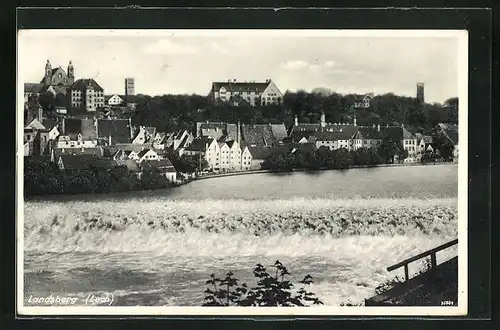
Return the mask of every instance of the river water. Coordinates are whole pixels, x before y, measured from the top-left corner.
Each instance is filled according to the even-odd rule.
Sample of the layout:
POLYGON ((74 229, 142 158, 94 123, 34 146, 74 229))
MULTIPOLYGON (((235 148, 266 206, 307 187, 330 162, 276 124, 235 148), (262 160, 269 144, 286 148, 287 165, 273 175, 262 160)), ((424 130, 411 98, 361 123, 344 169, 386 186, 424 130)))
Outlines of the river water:
MULTIPOLYGON (((308 289, 316 294, 326 305, 337 306, 342 303, 359 303, 373 294, 377 285, 402 273, 385 271, 387 267, 405 258, 457 237, 457 203, 458 165, 428 165, 412 167, 399 167, 277 174, 257 174, 202 180, 169 190, 137 192, 125 194, 39 198, 24 201, 24 279, 25 305, 45 305, 34 301, 35 297, 58 296, 73 297, 76 305, 85 305, 85 298, 92 294, 100 296, 112 293, 114 306, 200 306, 203 302, 206 281, 212 272, 221 277, 230 270, 242 281, 253 287, 252 268, 258 263, 268 266, 278 259, 287 267, 294 282, 310 273, 314 282, 308 289)), ((438 263, 456 254, 456 248, 438 255, 438 263)), ((409 269, 415 274, 423 265, 416 263, 409 269)))

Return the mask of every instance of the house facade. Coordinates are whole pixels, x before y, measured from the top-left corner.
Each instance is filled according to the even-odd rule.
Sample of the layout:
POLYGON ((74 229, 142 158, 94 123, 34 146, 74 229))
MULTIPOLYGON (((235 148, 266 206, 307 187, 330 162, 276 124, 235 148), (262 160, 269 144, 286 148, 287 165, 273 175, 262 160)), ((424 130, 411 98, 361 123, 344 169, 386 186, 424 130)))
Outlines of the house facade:
POLYGON ((274 82, 270 78, 264 82, 239 82, 235 80, 229 80, 226 82, 213 82, 209 97, 216 102, 229 102, 234 105, 237 106, 244 103, 254 106, 266 104, 278 104, 283 102, 283 95, 274 82))
POLYGON ((116 106, 120 105, 124 103, 124 100, 117 94, 116 94, 109 96, 105 97, 105 101, 106 100, 105 104, 111 106, 116 106))
POLYGON ((142 163, 144 161, 148 161, 159 160, 159 156, 154 150, 150 149, 145 149, 137 153, 137 161, 138 163, 142 163))
POLYGON ((80 109, 84 109, 89 112, 95 112, 99 108, 104 107, 104 91, 102 87, 93 79, 77 79, 70 89, 70 102, 72 107, 80 109))

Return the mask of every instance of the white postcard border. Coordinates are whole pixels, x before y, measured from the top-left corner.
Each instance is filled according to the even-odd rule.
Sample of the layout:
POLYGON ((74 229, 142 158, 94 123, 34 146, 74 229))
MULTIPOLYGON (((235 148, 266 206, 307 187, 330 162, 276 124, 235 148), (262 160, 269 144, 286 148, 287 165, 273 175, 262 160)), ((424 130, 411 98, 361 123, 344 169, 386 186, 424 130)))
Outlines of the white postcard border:
POLYGON ((468 129, 468 31, 464 30, 274 30, 132 30, 85 29, 79 30, 53 30, 19 30, 17 40, 17 101, 16 124, 17 131, 16 142, 16 252, 16 286, 17 290, 16 301, 17 313, 22 316, 47 315, 153 315, 157 316, 180 315, 225 315, 239 315, 266 316, 270 315, 295 316, 458 316, 467 314, 468 293, 467 282, 468 274, 467 253, 468 167, 467 149, 468 129), (102 307, 83 307, 79 306, 63 307, 49 306, 37 307, 24 305, 24 260, 23 175, 23 112, 24 97, 22 92, 24 84, 19 80, 23 67, 18 61, 22 48, 21 36, 93 36, 182 37, 211 37, 235 35, 253 36, 264 35, 268 36, 309 37, 382 37, 393 38, 397 37, 414 38, 424 37, 459 38, 458 54, 459 118, 459 150, 458 191, 458 306, 428 307, 343 307, 332 306, 310 307, 200 307, 180 307, 176 306, 152 307, 141 306, 121 307, 110 306, 102 307))

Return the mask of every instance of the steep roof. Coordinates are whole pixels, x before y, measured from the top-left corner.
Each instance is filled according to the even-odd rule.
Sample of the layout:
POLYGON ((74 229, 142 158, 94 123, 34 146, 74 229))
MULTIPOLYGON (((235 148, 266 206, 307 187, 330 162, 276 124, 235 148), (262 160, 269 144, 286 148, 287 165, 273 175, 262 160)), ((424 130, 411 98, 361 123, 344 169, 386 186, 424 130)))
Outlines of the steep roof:
POLYGON ((98 119, 98 126, 97 131, 99 139, 109 139, 110 135, 113 143, 131 143, 131 129, 130 124, 128 119, 98 119))
POLYGON ((388 126, 390 127, 385 126, 387 127, 381 127, 381 132, 383 137, 389 137, 393 139, 393 140, 402 141, 403 139, 404 134, 403 129, 401 126, 388 126))
POLYGON ((94 79, 90 78, 91 79, 79 79, 75 81, 71 87, 73 89, 82 90, 86 89, 88 85, 92 86, 92 87, 94 90, 103 91, 103 89, 94 79))
POLYGON ((185 149, 189 151, 194 151, 205 152, 206 150, 207 145, 209 145, 212 143, 213 139, 205 137, 200 137, 202 138, 197 138, 192 141, 190 145, 185 149))
POLYGON ((139 166, 136 162, 136 161, 129 159, 125 159, 127 160, 117 160, 116 162, 118 166, 125 166, 127 167, 129 172, 133 173, 137 173, 141 171, 139 166))
POLYGON ((449 138, 454 145, 457 145, 459 136, 458 131, 458 125, 454 124, 446 123, 439 123, 438 125, 441 129, 444 134, 449 138))
POLYGON ((291 141, 297 142, 304 138, 308 139, 315 134, 315 131, 311 131, 307 130, 309 131, 295 131, 291 133, 291 141))
POLYGON ((138 154, 139 158, 143 157, 146 153, 150 151, 152 149, 144 149, 138 152, 138 154))
POLYGON ((97 132, 94 121, 93 119, 81 119, 81 132, 83 140, 97 140, 97 132))
POLYGON ((277 141, 281 141, 288 136, 286 128, 284 124, 271 124, 271 128, 272 132, 275 137, 277 141))
POLYGON ((252 92, 252 91, 260 93, 264 91, 271 82, 272 81, 262 82, 237 82, 231 81, 229 82, 213 82, 211 92, 219 91, 223 87, 228 91, 234 92, 236 91, 241 92, 245 91, 246 92, 252 92))
POLYGON ((150 127, 146 126, 148 127, 144 127, 145 131, 148 133, 150 137, 154 137, 156 133, 156 127, 150 127))
POLYGON ((64 148, 66 149, 58 148, 53 148, 55 156, 57 157, 60 155, 88 155, 97 156, 99 157, 104 155, 103 149, 99 148, 84 148, 83 150, 78 148, 64 148))
POLYGON ((63 134, 67 135, 74 134, 78 134, 82 133, 82 121, 81 119, 69 118, 64 118, 64 123, 62 127, 64 128, 63 134))
POLYGON ((140 166, 144 169, 152 168, 156 168, 165 173, 171 173, 176 172, 176 170, 170 161, 170 160, 166 159, 163 159, 159 160, 148 160, 143 162, 140 166))
POLYGON ((97 157, 94 155, 83 154, 77 155, 72 155, 62 154, 58 156, 62 159, 64 166, 64 170, 79 170, 86 169, 93 165, 97 164, 97 157))
POLYGON ((56 121, 52 119, 47 119, 47 118, 42 120, 42 124, 45 128, 50 129, 51 129, 56 126, 57 126, 57 122, 56 121))
POLYGON ((265 146, 269 146, 277 142, 276 138, 273 133, 270 125, 263 124, 265 125, 242 125, 242 139, 246 141, 249 145, 265 146))
POLYGON ((156 134, 154 138, 154 143, 155 143, 159 144, 163 142, 166 136, 166 133, 160 132, 156 133, 156 134))
POLYGON ((253 159, 258 159, 262 160, 269 156, 273 151, 274 149, 270 147, 260 146, 247 146, 253 159))
POLYGON ((40 93, 44 85, 41 83, 24 83, 24 93, 32 93, 37 94, 35 93, 40 93))
POLYGON ((184 148, 186 147, 189 136, 190 135, 186 135, 181 142, 178 147, 179 148, 184 148))
POLYGON ((382 135, 381 132, 379 132, 377 128, 367 127, 359 127, 358 129, 364 139, 371 139, 375 140, 382 139, 382 135))
POLYGON ((294 150, 298 150, 306 152, 312 152, 317 149, 315 143, 295 143, 297 144, 293 144, 293 148, 292 151, 294 150))
POLYGON ((414 138, 413 134, 409 132, 406 128, 403 128, 403 138, 406 139, 414 139, 414 138))

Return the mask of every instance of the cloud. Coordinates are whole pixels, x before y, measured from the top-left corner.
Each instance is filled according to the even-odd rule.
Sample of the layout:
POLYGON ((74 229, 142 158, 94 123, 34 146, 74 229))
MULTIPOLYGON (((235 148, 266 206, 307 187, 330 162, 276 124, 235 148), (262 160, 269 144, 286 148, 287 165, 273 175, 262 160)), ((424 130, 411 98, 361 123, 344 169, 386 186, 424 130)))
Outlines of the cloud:
POLYGON ((304 61, 298 60, 294 60, 296 61, 288 61, 282 65, 283 69, 293 71, 307 69, 310 65, 310 64, 304 61))
POLYGON ((161 39, 149 45, 144 48, 144 52, 147 54, 152 54, 175 55, 183 55, 196 54, 198 50, 194 47, 189 45, 185 45, 177 43, 175 43, 168 39, 161 39))
POLYGON ((293 61, 289 61, 285 62, 282 66, 283 69, 291 71, 308 70, 313 71, 321 69, 327 69, 336 68, 340 66, 338 63, 332 60, 329 60, 324 63, 309 63, 305 61, 299 60, 295 60, 293 61))
POLYGON ((330 68, 336 66, 337 66, 336 62, 335 62, 331 60, 330 60, 326 62, 325 65, 325 66, 330 68))

